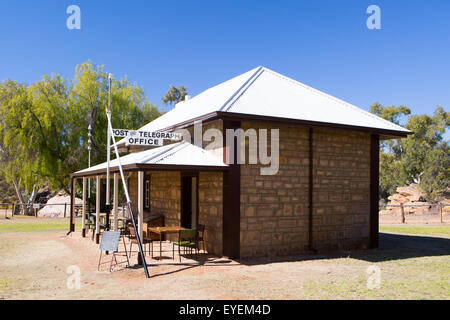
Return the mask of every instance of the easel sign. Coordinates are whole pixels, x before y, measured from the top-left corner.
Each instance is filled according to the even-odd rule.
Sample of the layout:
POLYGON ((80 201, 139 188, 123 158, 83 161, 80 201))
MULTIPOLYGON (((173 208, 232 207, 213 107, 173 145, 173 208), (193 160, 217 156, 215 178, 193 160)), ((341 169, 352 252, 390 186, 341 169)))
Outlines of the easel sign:
MULTIPOLYGON (((115 265, 119 264, 117 261, 116 257, 118 252, 118 248, 121 235, 121 233, 120 232, 108 231, 104 231, 102 234, 100 245, 99 247, 100 251, 100 255, 99 259, 98 270, 100 269, 102 255, 103 251, 110 252, 112 252, 112 256, 110 264, 110 272, 111 272, 113 265, 113 261, 115 261, 115 265)), ((127 259, 127 264, 129 265, 128 255, 126 251, 126 246, 124 241, 125 255, 127 259)))
POLYGON ((114 252, 118 251, 118 247, 120 238, 120 232, 108 231, 104 231, 102 234, 100 246, 100 250, 103 251, 109 251, 114 252))

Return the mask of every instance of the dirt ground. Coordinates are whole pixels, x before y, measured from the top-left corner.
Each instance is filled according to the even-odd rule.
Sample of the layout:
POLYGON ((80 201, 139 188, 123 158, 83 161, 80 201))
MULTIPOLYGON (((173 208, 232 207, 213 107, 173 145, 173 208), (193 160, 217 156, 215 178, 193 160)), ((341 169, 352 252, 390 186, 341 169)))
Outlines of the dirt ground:
MULTIPOLYGON (((102 271, 97 271, 99 248, 88 238, 82 238, 78 232, 65 237, 67 219, 53 219, 17 218, 6 220, 0 216, 0 299, 296 299, 450 299, 450 233, 435 236, 427 236, 386 233, 380 233, 380 248, 375 250, 344 252, 331 255, 286 257, 282 259, 272 258, 232 261, 211 257, 197 261, 183 258, 182 264, 177 263, 167 257, 162 265, 156 260, 148 259, 151 278, 145 279, 143 268, 130 268, 118 267, 111 273, 107 271, 108 265, 103 266, 102 271), (80 269, 80 288, 68 288, 67 283, 73 284, 73 274, 67 273, 71 266, 80 269), (370 270, 379 270, 379 287, 368 287, 368 282, 374 284, 370 270)), ((137 255, 135 251, 132 261, 134 265, 137 255)), ((163 256, 172 256, 170 251, 163 256)))

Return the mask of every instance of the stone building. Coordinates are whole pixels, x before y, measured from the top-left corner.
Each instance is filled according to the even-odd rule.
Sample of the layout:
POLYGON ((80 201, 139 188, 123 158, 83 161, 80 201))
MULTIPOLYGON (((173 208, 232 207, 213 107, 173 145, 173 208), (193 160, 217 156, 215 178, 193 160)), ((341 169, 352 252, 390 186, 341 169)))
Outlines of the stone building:
MULTIPOLYGON (((206 226, 205 238, 207 249, 210 253, 231 258, 298 254, 329 250, 378 247, 379 141, 404 137, 410 134, 408 130, 331 96, 263 67, 258 67, 177 104, 175 108, 140 129, 149 132, 183 132, 184 141, 165 141, 162 147, 127 146, 123 140, 117 143, 120 150, 128 154, 121 158, 133 204, 133 211, 137 212, 141 232, 144 218, 155 213, 164 215, 166 226, 179 226, 195 228, 198 223, 206 226), (263 148, 261 141, 267 144, 266 156, 271 156, 272 163, 263 162, 260 152, 263 148), (263 169, 273 165, 276 161, 276 170, 270 174, 263 174, 263 169), (256 134, 256 140, 252 140, 251 133, 256 134)), ((97 181, 105 178, 106 163, 73 173, 73 184, 87 177, 96 177, 97 181)), ((111 171, 117 185, 118 173, 117 160, 112 160, 111 171)), ((115 196, 115 209, 119 206, 115 196)))

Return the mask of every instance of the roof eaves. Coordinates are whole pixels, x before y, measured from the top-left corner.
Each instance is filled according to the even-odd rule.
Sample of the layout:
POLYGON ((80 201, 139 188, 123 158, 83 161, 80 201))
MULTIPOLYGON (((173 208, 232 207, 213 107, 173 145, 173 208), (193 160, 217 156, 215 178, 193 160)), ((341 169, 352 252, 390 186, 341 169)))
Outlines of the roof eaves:
POLYGON ((399 137, 406 137, 409 135, 414 134, 410 131, 391 130, 378 128, 349 125, 334 123, 305 120, 298 119, 263 116, 254 114, 250 114, 226 112, 218 112, 218 118, 223 120, 227 119, 245 121, 256 121, 286 125, 286 124, 313 128, 336 129, 340 129, 348 131, 362 132, 399 137))

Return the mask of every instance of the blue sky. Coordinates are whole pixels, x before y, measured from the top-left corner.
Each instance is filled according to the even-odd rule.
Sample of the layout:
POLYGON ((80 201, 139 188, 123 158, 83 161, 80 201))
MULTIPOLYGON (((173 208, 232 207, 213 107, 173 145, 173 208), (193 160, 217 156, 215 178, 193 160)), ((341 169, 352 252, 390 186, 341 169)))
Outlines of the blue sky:
POLYGON ((128 75, 129 79, 144 87, 147 98, 161 108, 161 98, 171 84, 187 86, 190 95, 196 95, 205 89, 260 65, 267 67, 367 110, 371 103, 378 101, 384 105, 407 105, 415 113, 432 113, 436 105, 442 105, 447 111, 450 104, 450 1, 389 0, 293 1, 242 1, 227 0, 155 1, 143 0, 127 1, 109 0, 82 1, 70 0, 2 0, 0 4, 1 61, 0 80, 9 78, 28 83, 40 79, 43 74, 57 73, 72 78, 75 66, 90 59, 97 64, 101 64, 116 77, 128 75), (376 3, 381 9, 382 30, 370 30, 366 27, 367 7, 376 3), (66 26, 66 8, 74 3, 81 8, 81 30, 69 30, 66 26))

